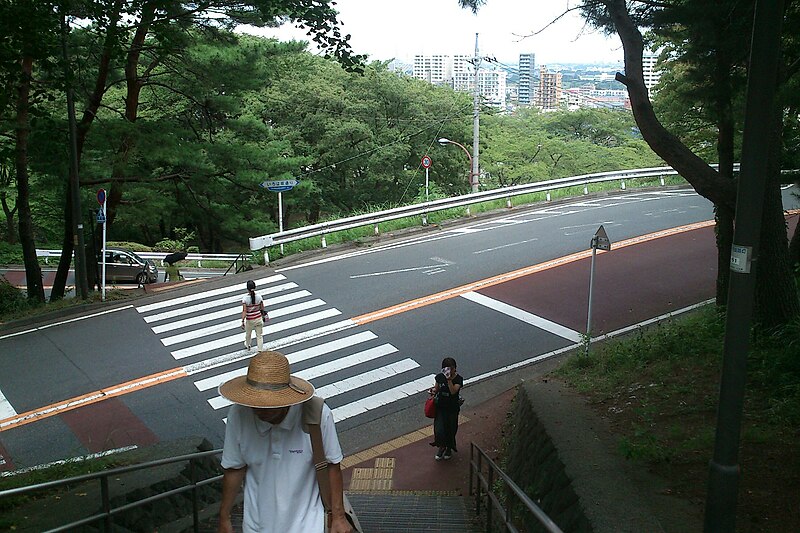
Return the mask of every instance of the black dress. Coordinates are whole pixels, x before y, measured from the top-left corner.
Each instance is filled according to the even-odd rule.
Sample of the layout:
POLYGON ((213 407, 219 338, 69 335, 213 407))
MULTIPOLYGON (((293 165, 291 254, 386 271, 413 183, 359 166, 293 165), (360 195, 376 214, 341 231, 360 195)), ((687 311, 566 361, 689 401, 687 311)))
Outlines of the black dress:
POLYGON ((443 373, 438 373, 435 378, 438 388, 436 399, 436 415, 434 421, 434 446, 441 447, 457 451, 456 440, 456 435, 458 428, 458 418, 460 410, 460 389, 463 385, 463 377, 457 374, 453 380, 453 384, 459 386, 459 390, 455 395, 451 394, 447 384, 447 380, 443 373))

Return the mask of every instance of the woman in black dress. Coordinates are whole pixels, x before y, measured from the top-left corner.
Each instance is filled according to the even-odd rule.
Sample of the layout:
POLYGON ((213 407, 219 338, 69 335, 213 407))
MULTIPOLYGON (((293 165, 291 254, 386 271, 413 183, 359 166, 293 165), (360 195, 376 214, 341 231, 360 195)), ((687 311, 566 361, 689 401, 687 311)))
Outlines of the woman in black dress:
POLYGON ((435 376, 435 385, 433 391, 436 397, 436 415, 434 421, 434 441, 432 445, 438 448, 435 458, 437 461, 443 459, 451 459, 453 451, 457 451, 456 440, 456 435, 458 428, 458 419, 461 403, 459 392, 463 385, 463 377, 457 373, 456 361, 451 357, 447 357, 442 362, 442 372, 435 376))

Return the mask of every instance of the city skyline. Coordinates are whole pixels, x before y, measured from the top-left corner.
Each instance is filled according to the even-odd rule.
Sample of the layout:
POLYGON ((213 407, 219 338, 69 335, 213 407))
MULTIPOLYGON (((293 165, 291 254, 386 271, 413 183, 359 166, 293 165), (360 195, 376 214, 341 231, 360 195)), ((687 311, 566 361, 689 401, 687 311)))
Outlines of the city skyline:
MULTIPOLYGON (((587 27, 580 15, 573 11, 560 16, 568 7, 568 2, 513 2, 509 0, 490 0, 474 16, 470 10, 459 8, 457 0, 408 0, 402 3, 362 0, 338 0, 336 5, 344 34, 350 34, 352 47, 356 53, 369 55, 369 60, 388 60, 393 58, 409 64, 417 54, 473 54, 475 46, 475 34, 479 33, 478 42, 481 56, 495 57, 501 63, 516 63, 521 53, 535 53, 537 64, 562 64, 569 63, 614 64, 622 62, 623 52, 617 35, 607 37, 587 27)), ((287 24, 279 28, 252 29, 251 33, 287 40, 309 40, 304 31, 287 24)))

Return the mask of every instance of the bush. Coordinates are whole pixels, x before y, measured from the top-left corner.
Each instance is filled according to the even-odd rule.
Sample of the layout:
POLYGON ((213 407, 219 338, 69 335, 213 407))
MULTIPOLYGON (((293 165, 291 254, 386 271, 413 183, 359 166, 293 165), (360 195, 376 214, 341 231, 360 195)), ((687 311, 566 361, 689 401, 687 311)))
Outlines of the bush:
POLYGON ((13 314, 22 311, 27 310, 30 306, 27 299, 21 290, 12 285, 4 278, 0 277, 0 315, 4 315, 13 314))
POLYGON ((10 265, 14 264, 18 265, 24 263, 23 258, 22 247, 18 244, 12 245, 5 242, 0 242, 0 264, 10 265))

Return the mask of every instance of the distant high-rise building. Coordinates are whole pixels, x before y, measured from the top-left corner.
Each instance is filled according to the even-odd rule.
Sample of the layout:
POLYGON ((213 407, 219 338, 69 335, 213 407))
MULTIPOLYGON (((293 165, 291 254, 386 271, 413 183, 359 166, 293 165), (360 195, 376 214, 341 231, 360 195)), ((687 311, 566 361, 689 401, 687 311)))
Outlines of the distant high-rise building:
POLYGON ((544 65, 539 68, 539 89, 537 95, 537 106, 544 110, 554 110, 559 108, 562 88, 561 83, 562 77, 561 72, 552 73, 547 71, 547 67, 544 65))
POLYGON ((660 77, 660 73, 656 69, 656 65, 658 58, 658 54, 654 53, 645 52, 642 59, 643 63, 643 74, 645 86, 647 87, 648 91, 653 91, 654 87, 658 84, 660 77))
POLYGON ((453 71, 453 63, 450 55, 414 55, 413 77, 423 80, 433 84, 448 84, 452 83, 453 71))
POLYGON ((535 91, 535 54, 531 53, 525 53, 519 55, 519 73, 518 100, 520 104, 525 105, 531 104, 535 91))

